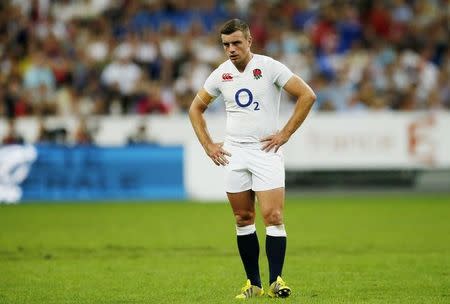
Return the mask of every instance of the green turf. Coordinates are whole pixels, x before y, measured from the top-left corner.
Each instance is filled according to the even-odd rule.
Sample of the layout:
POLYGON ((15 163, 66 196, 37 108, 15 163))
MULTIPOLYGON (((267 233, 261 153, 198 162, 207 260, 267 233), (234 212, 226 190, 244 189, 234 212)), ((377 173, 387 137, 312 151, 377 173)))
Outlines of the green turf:
MULTIPOLYGON (((234 303, 233 298, 245 280, 236 248, 233 218, 228 204, 160 203, 102 204, 25 204, 14 206, 0 206, 0 303, 234 303)), ((380 195, 376 196, 324 197, 304 197, 287 199, 286 222, 289 237, 284 277, 294 291, 288 300, 252 299, 251 303, 394 303, 450 303, 450 196, 380 195)), ((266 287, 268 276, 265 255, 262 249, 261 264, 263 280, 266 287)), ((258 226, 261 247, 264 248, 264 231, 260 220, 258 226)))

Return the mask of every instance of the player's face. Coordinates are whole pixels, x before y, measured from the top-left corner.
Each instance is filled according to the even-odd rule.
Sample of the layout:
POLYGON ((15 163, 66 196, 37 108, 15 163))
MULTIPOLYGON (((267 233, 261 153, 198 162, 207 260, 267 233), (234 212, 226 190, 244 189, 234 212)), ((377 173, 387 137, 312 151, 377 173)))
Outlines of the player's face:
POLYGON ((235 65, 239 65, 249 60, 250 55, 251 37, 246 37, 242 31, 237 31, 229 35, 222 34, 221 37, 223 46, 227 56, 235 65))

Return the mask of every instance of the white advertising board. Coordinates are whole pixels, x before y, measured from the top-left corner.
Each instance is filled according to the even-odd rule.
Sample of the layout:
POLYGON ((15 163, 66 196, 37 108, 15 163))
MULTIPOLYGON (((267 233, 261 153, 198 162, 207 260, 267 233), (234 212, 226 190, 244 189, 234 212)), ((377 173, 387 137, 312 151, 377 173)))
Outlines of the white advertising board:
MULTIPOLYGON (((312 113, 284 147, 286 170, 296 170, 413 169, 450 169, 450 112, 415 112, 411 113, 382 112, 360 114, 350 113, 338 114, 312 113)), ((163 145, 183 144, 185 148, 184 165, 185 185, 190 197, 207 200, 225 199, 223 188, 223 169, 215 166, 206 156, 195 136, 187 115, 162 116, 93 117, 89 120, 95 127, 94 138, 99 145, 114 146, 125 144, 128 136, 134 132, 142 121, 146 124, 151 137, 163 145)), ((215 141, 223 141, 225 129, 225 115, 206 115, 209 130, 215 141)), ((31 144, 37 136, 37 121, 31 118, 17 120, 17 130, 31 144)), ((71 135, 76 126, 77 118, 51 118, 46 122, 50 127, 65 126, 71 135)), ((6 129, 6 120, 0 120, 0 139, 4 136, 6 129)), ((289 119, 289 116, 281 116, 280 125, 289 119)))
MULTIPOLYGON (((423 112, 409 113, 383 112, 358 114, 352 113, 338 114, 312 113, 301 127, 283 147, 286 164, 286 168, 303 170, 376 168, 390 168, 394 169, 409 168, 450 168, 450 112, 423 112)), ((128 136, 134 132, 143 120, 151 137, 162 144, 192 144, 196 139, 187 116, 182 114, 169 116, 153 116, 139 117, 135 116, 117 117, 93 117, 89 120, 95 129, 94 138, 99 145, 114 146, 126 144, 128 136)), ((208 128, 215 141, 223 141, 225 129, 225 115, 207 115, 208 128)), ((17 129, 28 143, 33 143, 37 135, 37 120, 30 118, 17 120, 17 129)), ((51 127, 64 126, 68 129, 69 137, 77 125, 76 118, 50 118, 46 123, 51 127)), ((6 120, 0 120, 0 139, 4 136, 6 129, 6 120)), ((281 116, 280 125, 287 120, 289 116, 281 116)))
POLYGON ((450 168, 450 114, 431 113, 400 114, 396 113, 375 113, 370 115, 317 115, 310 118, 284 147, 286 159, 286 167, 293 169, 356 169, 361 168, 386 169, 417 168, 450 168))

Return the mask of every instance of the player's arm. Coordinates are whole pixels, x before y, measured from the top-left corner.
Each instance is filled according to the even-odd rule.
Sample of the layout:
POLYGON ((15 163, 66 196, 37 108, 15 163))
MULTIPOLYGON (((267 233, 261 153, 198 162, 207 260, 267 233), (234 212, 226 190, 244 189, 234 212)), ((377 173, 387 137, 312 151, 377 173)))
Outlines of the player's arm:
POLYGON ((200 143, 203 147, 208 156, 212 159, 215 164, 219 166, 228 164, 228 160, 226 159, 225 155, 231 156, 231 154, 222 148, 223 143, 214 143, 212 140, 207 128, 206 122, 204 118, 203 114, 206 110, 208 106, 213 100, 213 96, 209 95, 205 89, 201 89, 197 94, 191 104, 189 111, 189 117, 194 130, 197 137, 200 143))
POLYGON ((293 133, 298 129, 305 119, 310 111, 311 108, 316 99, 316 96, 310 86, 304 82, 301 78, 294 74, 283 87, 285 91, 297 98, 296 104, 292 115, 284 127, 277 133, 262 139, 263 144, 262 150, 269 151, 274 148, 276 152, 283 144, 287 142, 293 133))

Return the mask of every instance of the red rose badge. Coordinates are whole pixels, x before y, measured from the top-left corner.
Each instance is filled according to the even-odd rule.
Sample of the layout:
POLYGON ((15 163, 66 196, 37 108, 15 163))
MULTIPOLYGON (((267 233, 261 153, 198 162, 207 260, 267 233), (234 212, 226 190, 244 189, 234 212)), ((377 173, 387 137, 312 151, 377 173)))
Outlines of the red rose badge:
POLYGON ((255 69, 254 68, 253 73, 255 79, 260 79, 262 76, 262 71, 259 69, 255 69))

